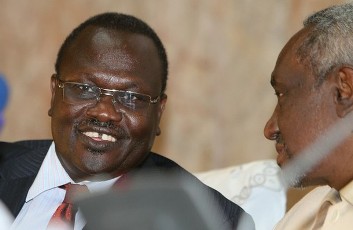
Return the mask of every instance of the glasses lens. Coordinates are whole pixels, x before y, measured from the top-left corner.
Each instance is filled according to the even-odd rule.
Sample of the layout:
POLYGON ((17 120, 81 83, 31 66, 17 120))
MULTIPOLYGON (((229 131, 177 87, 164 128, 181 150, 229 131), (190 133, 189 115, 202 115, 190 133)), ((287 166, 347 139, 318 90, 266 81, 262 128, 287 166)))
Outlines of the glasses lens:
POLYGON ((126 91, 128 92, 122 91, 117 91, 114 96, 115 100, 124 106, 131 109, 135 110, 139 110, 144 109, 149 106, 150 98, 149 96, 132 92, 126 91))
MULTIPOLYGON (((121 109, 117 107, 121 106, 133 110, 143 110, 147 108, 151 102, 151 99, 149 95, 140 94, 128 91, 113 90, 107 89, 102 89, 96 86, 92 85, 73 82, 63 82, 61 86, 59 85, 60 88, 63 88, 63 99, 66 103, 73 104, 93 104, 97 102, 102 95, 111 96, 114 98, 113 101, 117 110, 121 109)), ((155 103, 154 101, 151 103, 155 103)))
POLYGON ((97 97, 98 94, 99 96, 99 90, 97 87, 84 84, 68 82, 64 83, 64 100, 69 103, 73 104, 77 104, 91 102, 95 102, 97 97))

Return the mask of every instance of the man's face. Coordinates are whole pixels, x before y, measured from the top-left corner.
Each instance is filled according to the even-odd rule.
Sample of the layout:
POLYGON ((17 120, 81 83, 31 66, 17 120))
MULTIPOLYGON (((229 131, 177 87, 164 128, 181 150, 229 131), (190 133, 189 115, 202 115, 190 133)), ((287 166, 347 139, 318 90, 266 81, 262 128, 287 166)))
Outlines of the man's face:
MULTIPOLYGON (((277 104, 272 116, 267 123, 264 131, 266 138, 276 141, 276 149, 278 153, 277 162, 281 167, 287 165, 293 158, 298 156, 302 151, 316 140, 319 136, 323 134, 334 121, 336 116, 332 86, 329 81, 324 81, 319 87, 315 78, 307 66, 298 63, 295 53, 298 45, 308 32, 304 30, 295 35, 287 44, 282 51, 278 59, 271 78, 271 83, 276 93, 278 100, 277 104)), ((318 164, 298 182, 297 186, 311 184, 320 184, 325 180, 327 167, 327 162, 323 160, 318 164)))
MULTIPOLYGON (((151 104, 143 110, 134 111, 125 107, 117 102, 113 104, 111 96, 102 95, 99 101, 91 105, 75 104, 66 103, 63 99, 63 89, 58 87, 58 81, 52 76, 52 100, 49 112, 52 118, 52 133, 58 155, 63 165, 71 177, 75 180, 81 180, 99 174, 106 174, 112 178, 128 171, 144 160, 153 144, 155 136, 159 134, 159 124, 166 100, 166 96, 155 104, 151 104)), ((154 98, 160 95, 162 82, 162 66, 156 48, 151 39, 142 35, 99 28, 91 26, 82 31, 75 40, 64 53, 63 59, 60 69, 59 80, 66 82, 75 82, 89 84, 108 89, 114 89, 146 94, 154 98)))

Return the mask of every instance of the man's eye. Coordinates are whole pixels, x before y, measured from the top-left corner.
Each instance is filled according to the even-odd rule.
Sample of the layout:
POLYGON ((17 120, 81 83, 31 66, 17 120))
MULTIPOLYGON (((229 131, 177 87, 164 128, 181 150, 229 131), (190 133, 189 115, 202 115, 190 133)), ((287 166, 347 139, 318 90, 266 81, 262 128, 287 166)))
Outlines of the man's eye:
POLYGON ((80 91, 85 92, 89 92, 89 93, 94 91, 92 87, 87 85, 78 85, 77 87, 80 91))
POLYGON ((132 101, 135 101, 139 99, 135 94, 129 94, 126 99, 128 99, 132 101))
POLYGON ((134 102, 138 100, 138 97, 135 95, 131 93, 125 93, 125 94, 121 96, 123 97, 120 97, 121 100, 127 103, 132 102, 134 102))
POLYGON ((87 85, 83 85, 85 84, 80 85, 77 84, 71 89, 71 93, 77 95, 77 96, 82 98, 83 99, 88 99, 96 97, 97 94, 94 87, 87 85))

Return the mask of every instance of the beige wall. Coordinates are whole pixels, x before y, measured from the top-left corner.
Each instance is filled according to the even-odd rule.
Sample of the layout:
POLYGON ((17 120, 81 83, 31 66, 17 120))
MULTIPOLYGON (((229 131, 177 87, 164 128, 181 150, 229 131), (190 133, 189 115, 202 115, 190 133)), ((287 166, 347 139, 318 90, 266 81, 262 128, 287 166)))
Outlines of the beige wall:
POLYGON ((203 170, 238 164, 254 160, 272 158, 276 156, 272 143, 263 137, 263 126, 273 110, 276 100, 269 83, 270 74, 280 50, 291 35, 301 27, 301 23, 306 15, 334 3, 347 2, 328 0, 143 0, 30 0, 0 0, 0 72, 6 76, 11 88, 11 97, 5 113, 6 124, 0 135, 0 139, 9 141, 32 138, 50 138, 50 122, 47 112, 50 100, 49 79, 52 73, 57 50, 67 34, 76 26, 89 16, 106 11, 117 11, 134 15, 144 20, 154 28, 164 42, 169 56, 170 66, 170 73, 167 93, 169 97, 167 107, 162 123, 162 136, 157 139, 154 150, 175 160, 190 170, 203 170))

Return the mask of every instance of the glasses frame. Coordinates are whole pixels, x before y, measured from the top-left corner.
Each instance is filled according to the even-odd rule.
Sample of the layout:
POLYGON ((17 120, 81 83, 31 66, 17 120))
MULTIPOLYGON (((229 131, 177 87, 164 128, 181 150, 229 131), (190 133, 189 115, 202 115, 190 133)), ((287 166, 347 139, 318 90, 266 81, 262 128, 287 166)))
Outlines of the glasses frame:
MULTIPOLYGON (((98 86, 84 83, 68 81, 64 81, 59 79, 60 78, 56 78, 58 84, 56 85, 60 88, 63 89, 63 100, 65 101, 64 96, 65 98, 64 87, 65 89, 65 84, 70 84, 86 86, 91 87, 95 87, 99 89, 99 95, 97 95, 96 100, 97 103, 103 95, 107 96, 111 96, 113 99, 112 101, 114 104, 117 103, 116 99, 115 99, 114 95, 116 92, 125 93, 130 93, 141 96, 147 97, 150 99, 145 101, 148 102, 149 106, 151 104, 155 104, 159 101, 160 101, 161 96, 158 96, 154 98, 151 96, 147 94, 137 93, 137 92, 121 90, 113 89, 107 89, 99 87, 98 86)), ((121 103, 122 102, 118 101, 119 102, 121 103)))

